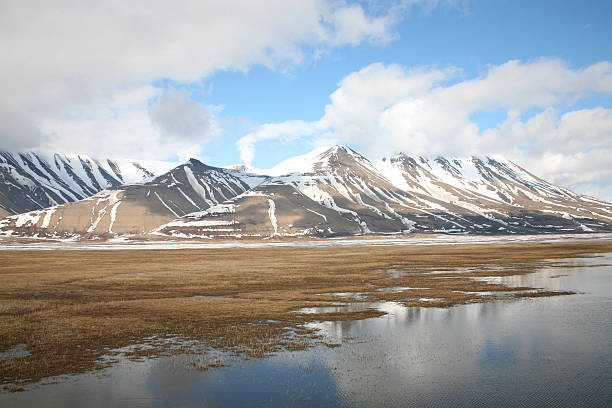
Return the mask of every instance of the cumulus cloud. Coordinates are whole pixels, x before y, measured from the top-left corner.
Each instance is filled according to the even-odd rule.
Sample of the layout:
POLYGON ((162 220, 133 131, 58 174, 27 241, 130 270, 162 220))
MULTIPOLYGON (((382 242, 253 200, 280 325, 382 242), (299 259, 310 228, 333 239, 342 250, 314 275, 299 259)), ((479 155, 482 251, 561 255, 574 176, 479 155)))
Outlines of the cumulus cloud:
POLYGON ((215 108, 203 106, 189 98, 183 92, 173 91, 160 95, 161 89, 150 86, 115 91, 108 99, 106 106, 88 111, 88 115, 71 116, 46 119, 41 122, 41 131, 48 136, 46 140, 38 145, 37 149, 55 152, 68 152, 89 154, 95 157, 166 159, 172 156, 182 161, 198 156, 202 148, 202 143, 215 136, 219 130, 215 108), (146 108, 148 102, 156 97, 156 101, 151 106, 151 113, 146 108))
MULTIPOLYGON (((4 50, 0 70, 0 117, 13 119, 0 121, 0 149, 33 148, 36 142, 50 144, 62 136, 57 134, 50 138, 39 131, 41 122, 63 121, 66 127, 81 128, 89 117, 100 116, 120 90, 140 89, 158 79, 166 78, 185 83, 199 81, 217 70, 230 69, 246 70, 255 63, 279 70, 300 63, 311 54, 330 47, 359 44, 364 42, 383 43, 393 38, 393 27, 400 17, 401 7, 386 6, 372 14, 361 5, 332 0, 269 0, 264 3, 246 0, 179 0, 171 2, 156 0, 85 2, 59 0, 52 3, 45 1, 18 1, 3 5, 0 15, 0 49, 4 50), (76 116, 75 123, 69 124, 65 119, 76 116)), ((124 130, 127 138, 128 127, 135 124, 132 109, 118 112, 111 122, 124 130), (118 119, 127 117, 126 121, 119 125, 118 119)), ((90 139, 90 149, 99 132, 79 134, 81 139, 90 139)), ((139 121, 133 132, 141 138, 142 125, 139 121)), ((145 101, 139 116, 146 115, 147 101, 145 101)))
POLYGON ((159 95, 160 89, 150 86, 118 90, 110 95, 100 107, 88 110, 86 114, 80 112, 76 115, 70 115, 48 118, 41 121, 40 130, 48 137, 40 146, 43 150, 65 152, 92 154, 98 157, 146 157, 147 153, 152 160, 167 157, 164 146, 160 145, 160 134, 153 126, 146 109, 141 108, 151 99, 159 95))
POLYGON ((563 186, 567 186, 577 191, 612 201, 612 169, 609 164, 612 156, 612 109, 597 108, 576 110, 561 114, 553 108, 549 108, 525 121, 517 117, 510 117, 498 128, 485 131, 480 138, 487 140, 485 145, 492 149, 495 144, 498 150, 506 150, 506 155, 523 165, 537 175, 540 175, 552 182, 563 186))
POLYGON ((334 29, 333 34, 329 37, 331 44, 336 45, 350 44, 351 45, 357 45, 366 40, 374 42, 386 43, 392 39, 392 35, 389 29, 395 21, 397 16, 393 14, 389 14, 384 16, 371 18, 366 15, 362 7, 358 5, 354 5, 340 8, 329 14, 326 20, 334 29))
MULTIPOLYGON (((380 130, 395 148, 421 154, 459 154, 502 153, 498 140, 480 139, 480 129, 469 117, 480 111, 492 111, 500 109, 512 116, 533 108, 545 108, 553 105, 568 104, 590 92, 612 92, 612 64, 608 62, 598 63, 581 70, 571 70, 563 61, 556 59, 544 59, 533 62, 510 61, 499 66, 492 66, 484 76, 475 79, 462 81, 449 86, 437 85, 423 93, 404 95, 401 101, 383 109, 378 117, 380 130)), ((507 142, 513 143, 513 139, 508 137, 507 142)), ((359 140, 361 144, 368 140, 359 140)))
MULTIPOLYGON (((332 93, 324 114, 318 121, 303 124, 300 131, 291 136, 291 129, 276 124, 276 128, 285 131, 275 134, 288 139, 305 135, 304 129, 310 129, 309 136, 324 140, 334 140, 352 145, 375 157, 401 151, 414 155, 441 155, 500 154, 505 155, 548 179, 585 193, 601 192, 603 183, 609 187, 605 198, 612 199, 612 182, 602 158, 612 153, 612 126, 609 109, 599 108, 572 111, 570 106, 591 93, 612 94, 612 62, 602 62, 580 69, 573 69, 560 59, 541 59, 532 62, 510 61, 490 68, 478 78, 458 80, 460 70, 456 68, 442 70, 434 68, 409 69, 396 65, 373 64, 349 75, 341 81, 337 90, 332 93), (478 112, 504 112, 507 118, 494 129, 480 129, 472 117, 478 112), (522 119, 524 113, 534 109, 540 113, 526 120, 522 119)), ((259 128, 244 138, 259 134, 259 128)), ((261 128, 271 128, 270 123, 261 128)))
POLYGON ((377 62, 359 71, 349 75, 341 81, 338 89, 330 96, 331 102, 325 109, 325 115, 317 122, 307 122, 296 120, 261 125, 238 141, 237 145, 241 153, 241 159, 250 165, 255 155, 255 144, 261 141, 273 139, 288 141, 305 136, 314 135, 318 138, 313 144, 319 144, 338 141, 351 142, 362 139, 366 140, 378 134, 378 122, 380 114, 386 108, 402 100, 405 95, 425 93, 436 83, 453 74, 456 69, 440 70, 429 70, 419 69, 406 71, 399 65, 384 65, 377 62))

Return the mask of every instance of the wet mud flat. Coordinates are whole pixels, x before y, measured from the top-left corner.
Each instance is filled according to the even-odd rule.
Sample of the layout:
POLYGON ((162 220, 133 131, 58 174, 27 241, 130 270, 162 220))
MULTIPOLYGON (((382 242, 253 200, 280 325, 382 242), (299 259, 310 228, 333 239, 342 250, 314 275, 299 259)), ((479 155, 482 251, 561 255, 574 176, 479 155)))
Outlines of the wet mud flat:
POLYGON ((340 344, 322 333, 318 323, 354 321, 388 315, 392 306, 444 309, 455 305, 486 302, 499 299, 534 298, 572 294, 572 290, 510 285, 505 280, 509 277, 526 275, 540 268, 561 266, 567 257, 585 257, 612 251, 612 242, 525 243, 482 245, 458 245, 328 248, 249 248, 129 251, 5 251, 0 259, 0 277, 3 283, 0 293, 0 352, 8 357, 0 359, 0 378, 5 392, 27 390, 30 384, 54 376, 90 372, 111 366, 121 359, 135 360, 191 354, 199 372, 225 365, 219 360, 207 357, 212 349, 247 359, 269 356, 285 350, 300 350, 317 347, 333 350, 340 344))

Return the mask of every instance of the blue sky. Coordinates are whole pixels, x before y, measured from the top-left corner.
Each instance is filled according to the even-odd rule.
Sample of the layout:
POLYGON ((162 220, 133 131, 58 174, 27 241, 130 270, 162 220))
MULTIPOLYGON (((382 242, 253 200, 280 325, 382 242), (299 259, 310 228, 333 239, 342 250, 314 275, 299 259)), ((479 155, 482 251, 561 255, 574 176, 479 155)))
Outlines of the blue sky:
POLYGON ((194 155, 211 165, 222 166, 246 161, 258 168, 267 168, 290 156, 305 153, 324 143, 345 143, 374 159, 401 151, 409 154, 436 155, 502 154, 551 181, 582 192, 612 199, 612 170, 608 170, 612 151, 612 2, 471 0, 267 0, 263 2, 178 0, 172 4, 162 1, 133 1, 129 7, 114 1, 105 5, 14 1, 0 7, 0 49, 5 50, 5 62, 0 68, 0 83, 5 92, 0 98, 0 148, 8 150, 46 150, 80 153, 96 156, 180 161, 194 155))
MULTIPOLYGON (((543 57, 559 57, 576 69, 610 59, 612 52, 609 42, 612 37, 612 3, 607 1, 576 2, 572 1, 469 1, 458 7, 442 6, 430 11, 419 9, 412 10, 393 30, 396 39, 385 45, 364 44, 359 46, 346 46, 331 50, 316 60, 310 58, 302 65, 292 67, 287 73, 257 66, 245 71, 220 71, 204 81, 206 92, 196 88, 191 93, 193 98, 203 103, 223 106, 222 116, 232 118, 234 122, 226 128, 224 133, 204 147, 202 154, 211 164, 222 165, 241 161, 237 150, 227 148, 228 139, 235 140, 250 130, 237 118, 244 118, 254 125, 291 119, 315 120, 322 116, 330 95, 343 77, 374 62, 395 63, 408 67, 459 67, 462 71, 455 80, 476 77, 486 71, 488 66, 502 64, 509 60, 531 61, 543 57)), ((306 140, 280 144, 275 140, 261 143, 254 165, 261 168, 269 167, 288 155, 304 153, 312 148, 306 140)), ((599 106, 611 107, 611 96, 595 94, 571 104, 561 104, 557 107, 563 111, 599 106)), ((481 128, 494 127, 507 116, 503 108, 490 111, 482 111, 472 117, 481 128)), ((522 116, 527 119, 543 109, 534 109, 522 116)))

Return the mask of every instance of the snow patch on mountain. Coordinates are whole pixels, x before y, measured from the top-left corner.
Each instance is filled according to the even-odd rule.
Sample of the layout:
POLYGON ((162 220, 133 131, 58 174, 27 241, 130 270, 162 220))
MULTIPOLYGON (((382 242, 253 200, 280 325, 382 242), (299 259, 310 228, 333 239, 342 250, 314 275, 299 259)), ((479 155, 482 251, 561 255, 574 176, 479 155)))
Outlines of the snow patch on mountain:
POLYGON ((15 153, 0 151, 0 208, 14 214, 80 200, 93 195, 102 190, 128 184, 136 184, 148 182, 158 175, 175 167, 178 163, 155 161, 146 161, 122 159, 99 159, 88 156, 38 152, 15 153))
POLYGON ((274 236, 278 235, 278 226, 277 219, 275 214, 276 206, 274 200, 270 199, 268 199, 269 208, 268 211, 268 215, 271 223, 274 230, 274 236))

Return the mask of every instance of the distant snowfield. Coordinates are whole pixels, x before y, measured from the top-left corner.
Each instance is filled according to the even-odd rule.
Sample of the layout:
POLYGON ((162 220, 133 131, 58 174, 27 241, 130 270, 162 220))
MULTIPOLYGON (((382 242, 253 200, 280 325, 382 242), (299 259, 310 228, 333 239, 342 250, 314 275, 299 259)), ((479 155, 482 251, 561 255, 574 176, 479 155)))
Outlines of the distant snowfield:
POLYGON ((245 242, 236 241, 224 242, 198 241, 156 241, 152 242, 142 241, 130 241, 125 238, 120 238, 102 243, 64 242, 39 242, 27 244, 9 243, 0 243, 0 251, 13 250, 148 250, 171 249, 210 249, 233 248, 260 248, 293 247, 299 248, 377 246, 397 246, 475 244, 480 244, 545 242, 600 241, 612 240, 612 233, 602 233, 598 234, 571 234, 537 235, 493 236, 443 235, 393 238, 384 237, 366 238, 336 238, 321 240, 312 240, 245 242))

